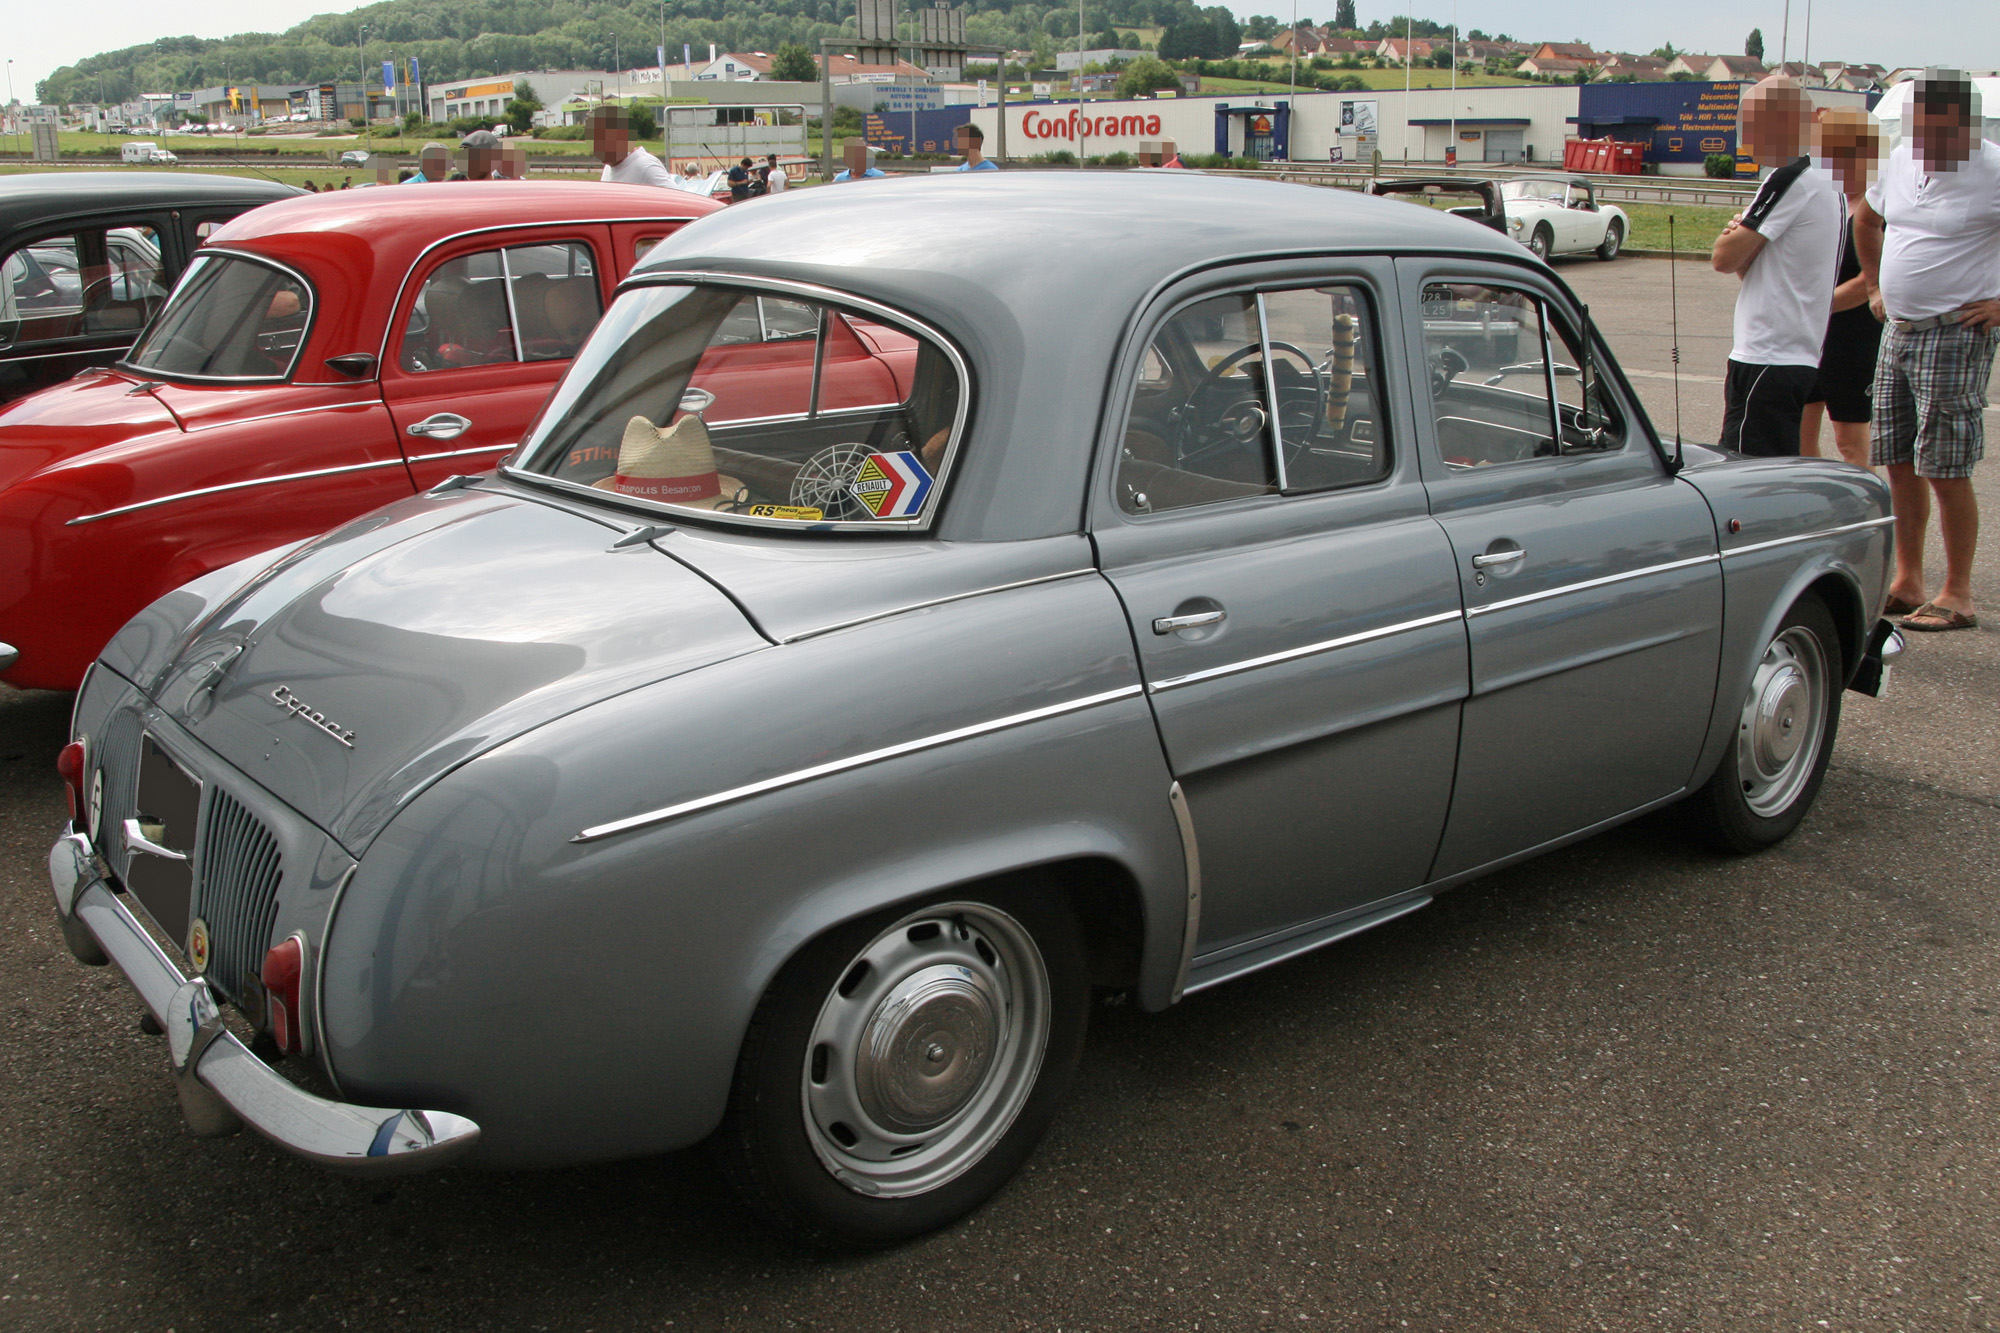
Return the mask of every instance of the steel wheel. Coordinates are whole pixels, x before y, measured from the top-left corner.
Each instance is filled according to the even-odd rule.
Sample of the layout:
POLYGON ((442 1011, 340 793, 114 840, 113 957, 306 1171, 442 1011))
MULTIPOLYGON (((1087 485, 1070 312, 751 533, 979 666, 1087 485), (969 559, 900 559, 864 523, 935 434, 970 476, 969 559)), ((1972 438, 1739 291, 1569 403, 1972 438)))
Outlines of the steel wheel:
POLYGON ((1034 1086, 1048 1042, 1051 983, 1033 936, 1004 911, 976 903, 946 903, 914 913, 881 933, 856 955, 820 1008, 801 1073, 800 1092, 808 1137, 825 1168, 850 1188, 873 1197, 899 1198, 935 1190, 983 1159, 1010 1128, 1034 1086))
POLYGON ((1607 227, 1605 235, 1596 252, 1600 260, 1609 261, 1615 258, 1619 252, 1622 242, 1623 227, 1614 219, 1607 227))
POLYGON ((1528 246, 1530 250, 1538 259, 1547 260, 1552 249, 1552 234, 1546 226, 1538 226, 1531 235, 1528 246))
POLYGON ((1825 653, 1818 638, 1804 627, 1794 625, 1771 642, 1755 674, 1741 714, 1737 741, 1739 778, 1749 811, 1761 818, 1773 818, 1791 805, 1816 769, 1825 730, 1825 697, 1830 685, 1825 653))

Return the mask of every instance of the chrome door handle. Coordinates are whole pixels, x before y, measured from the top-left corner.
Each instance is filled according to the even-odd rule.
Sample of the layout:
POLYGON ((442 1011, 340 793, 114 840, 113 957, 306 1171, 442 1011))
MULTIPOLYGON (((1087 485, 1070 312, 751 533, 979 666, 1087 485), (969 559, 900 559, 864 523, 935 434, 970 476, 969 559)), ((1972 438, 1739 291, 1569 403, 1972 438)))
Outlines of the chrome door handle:
POLYGON ((1180 630, 1201 627, 1221 623, 1226 617, 1226 611, 1217 610, 1155 619, 1152 623, 1153 633, 1164 636, 1180 630))
POLYGON ((189 859, 187 854, 178 852, 153 842, 143 834, 137 818, 126 818, 123 823, 123 833, 125 845, 128 851, 141 852, 171 860, 184 862, 189 859))
POLYGON ((1472 556, 1471 563, 1475 569, 1484 569, 1514 564, 1524 560, 1526 552, 1520 549, 1489 553, 1472 556))
POLYGON ((439 440, 451 440, 464 433, 473 423, 465 417, 450 413, 439 413, 407 427, 408 435, 439 440))

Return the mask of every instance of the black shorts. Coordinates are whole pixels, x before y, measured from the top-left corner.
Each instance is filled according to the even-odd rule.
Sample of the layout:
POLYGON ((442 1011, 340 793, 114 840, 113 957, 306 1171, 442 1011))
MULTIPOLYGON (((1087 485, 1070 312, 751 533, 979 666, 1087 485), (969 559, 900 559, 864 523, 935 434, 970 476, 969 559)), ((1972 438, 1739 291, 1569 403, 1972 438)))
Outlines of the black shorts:
POLYGON ((1720 446, 1749 455, 1773 457, 1799 456, 1802 412, 1818 373, 1817 366, 1769 366, 1741 363, 1729 360, 1720 446))
POLYGON ((1882 327, 1869 315, 1864 326, 1851 325, 1843 317, 1850 312, 1841 312, 1831 322, 1817 375, 1806 402, 1825 404, 1827 417, 1839 423, 1869 423, 1872 418, 1872 390, 1882 327))

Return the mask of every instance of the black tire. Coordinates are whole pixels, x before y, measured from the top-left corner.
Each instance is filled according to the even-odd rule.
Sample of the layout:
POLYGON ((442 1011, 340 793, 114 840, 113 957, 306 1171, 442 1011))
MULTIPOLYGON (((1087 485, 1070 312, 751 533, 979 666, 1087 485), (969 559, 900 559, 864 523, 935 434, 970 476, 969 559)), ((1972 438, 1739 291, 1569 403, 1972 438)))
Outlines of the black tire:
POLYGON ((1545 225, 1538 225, 1531 235, 1528 247, 1537 258, 1546 262, 1551 254, 1553 242, 1552 231, 1545 225))
MULTIPOLYGON (((849 1249, 893 1245, 945 1226, 982 1204, 1014 1175, 1051 1123, 1080 1059, 1089 1010, 1089 971, 1074 913, 1061 895, 1034 882, 969 888, 916 909, 898 908, 837 928, 806 946, 781 971, 758 1005, 740 1053, 727 1116, 713 1143, 724 1169, 754 1213, 812 1244, 849 1249), (1006 1062, 1026 1046, 1009 1047, 1006 1035, 994 1038, 992 1063, 983 1064, 963 1023, 970 987, 913 1004, 905 990, 901 1008, 863 999, 868 1019, 855 1027, 854 1049, 839 1053, 827 1038, 829 1016, 869 988, 878 996, 902 961, 886 958, 881 969, 862 968, 863 960, 900 948, 937 922, 946 922, 944 941, 962 940, 982 958, 1007 960, 994 974, 1012 981, 1001 1024, 1021 1010, 1036 981, 1046 982, 1045 1035, 1034 1069, 1006 1062), (935 1183, 889 1177, 906 1161, 921 1171, 929 1145, 904 1156, 865 1162, 842 1154, 887 1141, 888 1135, 857 1100, 861 1137, 842 1120, 829 1120, 812 1101, 831 1080, 858 1098, 887 1087, 891 1111, 903 1111, 939 1083, 948 1087, 942 1101, 959 1098, 947 1118, 923 1130, 940 1151, 962 1137, 958 1157, 942 1156, 937 1170, 957 1171, 935 1183), (978 1077, 945 1074, 925 1085, 915 1042, 923 1042, 922 1057, 950 1069, 980 1065, 978 1077), (921 1032, 906 1016, 932 1004, 921 1032)), ((934 969, 957 966, 935 963, 909 971, 900 985, 921 985, 934 969)))
POLYGON ((1687 808, 1697 835, 1716 849, 1741 854, 1763 850, 1790 835, 1805 817, 1821 787, 1836 738, 1846 674, 1841 644, 1831 615, 1819 598, 1807 596, 1790 608, 1764 651, 1738 715, 1736 734, 1709 781, 1690 798, 1687 808), (1818 677, 1805 687, 1806 698, 1792 693, 1800 684, 1784 679, 1788 672, 1818 677))
POLYGON ((1622 244, 1623 232, 1622 224, 1614 220, 1609 223, 1603 240, 1595 252, 1599 259, 1607 262, 1616 258, 1622 244))

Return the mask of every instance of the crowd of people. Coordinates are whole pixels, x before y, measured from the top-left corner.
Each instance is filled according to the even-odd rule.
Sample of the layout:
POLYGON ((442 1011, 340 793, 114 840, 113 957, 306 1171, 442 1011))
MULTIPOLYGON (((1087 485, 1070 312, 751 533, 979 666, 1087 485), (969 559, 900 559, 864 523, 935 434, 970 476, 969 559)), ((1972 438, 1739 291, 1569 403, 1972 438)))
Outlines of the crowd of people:
POLYGON ((1739 118, 1742 142, 1767 174, 1749 207, 1727 225, 1713 246, 1712 266, 1741 279, 1725 387, 1724 447, 1759 456, 1818 456, 1822 416, 1832 421, 1834 447, 1847 462, 1885 470, 1896 516, 1895 565, 1886 611, 1908 630, 1934 633, 1977 626, 1971 576, 1979 526, 1971 475, 1983 455, 1987 386, 2000 336, 2000 146, 1984 140, 1978 93, 1969 78, 1950 70, 1929 70, 1914 84, 1901 143, 1883 160, 1872 120, 1863 112, 1833 108, 1816 117, 1808 93, 1790 78, 1770 77, 1745 93, 1739 118), (1925 539, 1935 511, 1946 559, 1943 578, 1932 591, 1924 565, 1925 539))

